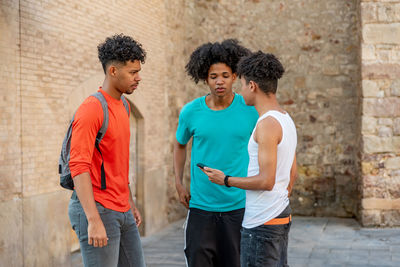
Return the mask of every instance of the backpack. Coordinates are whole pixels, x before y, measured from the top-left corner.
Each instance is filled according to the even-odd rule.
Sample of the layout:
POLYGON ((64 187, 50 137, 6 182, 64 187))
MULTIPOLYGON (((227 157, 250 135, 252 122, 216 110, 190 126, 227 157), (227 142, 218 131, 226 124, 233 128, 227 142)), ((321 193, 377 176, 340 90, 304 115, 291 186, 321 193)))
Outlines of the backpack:
MULTIPOLYGON (((74 190, 74 184, 72 179, 70 170, 69 166, 72 129, 75 113, 71 120, 69 125, 65 136, 63 142, 60 156, 59 161, 59 165, 60 183, 61 187, 72 190, 74 190)), ((100 101, 102 107, 104 119, 101 127, 96 135, 95 146, 99 152, 102 158, 101 171, 101 190, 106 190, 106 180, 104 166, 104 160, 99 145, 107 130, 108 126, 109 117, 107 101, 106 100, 101 92, 97 92, 92 95, 100 101)), ((127 101, 123 95, 121 95, 121 99, 129 117, 129 105, 127 101)))

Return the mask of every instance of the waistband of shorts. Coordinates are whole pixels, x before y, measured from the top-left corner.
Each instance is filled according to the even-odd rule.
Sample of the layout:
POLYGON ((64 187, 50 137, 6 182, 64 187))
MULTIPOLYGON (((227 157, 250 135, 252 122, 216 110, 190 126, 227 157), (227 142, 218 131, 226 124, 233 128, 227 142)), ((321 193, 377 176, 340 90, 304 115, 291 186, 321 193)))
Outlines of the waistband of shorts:
POLYGON ((232 215, 244 213, 245 209, 245 208, 238 209, 230 211, 220 212, 212 211, 208 211, 196 208, 189 208, 190 212, 207 215, 232 215))

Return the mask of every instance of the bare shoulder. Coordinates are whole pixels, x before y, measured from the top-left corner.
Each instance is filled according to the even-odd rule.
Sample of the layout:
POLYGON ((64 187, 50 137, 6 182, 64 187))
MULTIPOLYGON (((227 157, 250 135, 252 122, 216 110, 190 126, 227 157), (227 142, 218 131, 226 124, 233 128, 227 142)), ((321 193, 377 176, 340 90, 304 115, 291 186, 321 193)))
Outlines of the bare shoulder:
POLYGON ((274 117, 270 116, 268 116, 257 124, 256 132, 255 133, 256 137, 256 141, 259 142, 263 140, 270 139, 275 140, 279 143, 282 137, 282 128, 279 122, 274 117))

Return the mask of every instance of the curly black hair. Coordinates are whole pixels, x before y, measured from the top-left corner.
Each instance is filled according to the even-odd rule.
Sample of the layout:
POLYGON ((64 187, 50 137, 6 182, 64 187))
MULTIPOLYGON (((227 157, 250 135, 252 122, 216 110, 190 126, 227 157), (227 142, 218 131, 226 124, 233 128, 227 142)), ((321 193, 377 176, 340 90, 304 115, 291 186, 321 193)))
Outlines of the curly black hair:
POLYGON ((282 76, 285 71, 281 63, 273 54, 265 53, 259 51, 241 59, 238 64, 238 69, 237 73, 239 77, 244 77, 244 78, 248 84, 251 80, 252 81, 256 82, 261 90, 267 94, 271 93, 275 94, 277 89, 278 81, 282 76))
POLYGON ((105 74, 106 72, 106 68, 108 63, 113 62, 118 62, 124 64, 128 61, 140 60, 143 64, 145 62, 146 54, 145 50, 142 47, 142 45, 129 36, 126 36, 122 34, 119 34, 106 38, 105 42, 98 45, 98 56, 103 68, 105 74))
POLYGON ((250 54, 250 50, 240 45, 236 39, 227 39, 221 43, 217 42, 213 43, 206 43, 197 48, 191 55, 189 61, 185 67, 186 71, 191 78, 197 83, 201 80, 206 80, 208 76, 208 72, 211 66, 216 63, 224 63, 232 69, 232 73, 236 73, 237 65, 241 57, 246 56, 250 54))

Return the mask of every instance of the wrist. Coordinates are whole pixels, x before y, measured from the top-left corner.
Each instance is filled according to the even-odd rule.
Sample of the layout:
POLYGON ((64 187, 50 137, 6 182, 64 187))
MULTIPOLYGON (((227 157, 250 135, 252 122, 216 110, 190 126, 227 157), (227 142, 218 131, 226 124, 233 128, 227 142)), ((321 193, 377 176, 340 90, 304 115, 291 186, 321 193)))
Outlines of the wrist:
POLYGON ((229 184, 229 180, 228 182, 229 178, 230 177, 232 176, 226 175, 224 179, 224 183, 226 187, 231 187, 229 184))
POLYGON ((176 182, 175 185, 177 189, 179 189, 183 188, 183 183, 181 182, 176 182))
POLYGON ((135 203, 132 201, 130 201, 130 205, 131 209, 135 209, 136 207, 135 203))
POLYGON ((100 221, 101 221, 101 220, 100 216, 87 216, 88 223, 96 223, 100 221))

